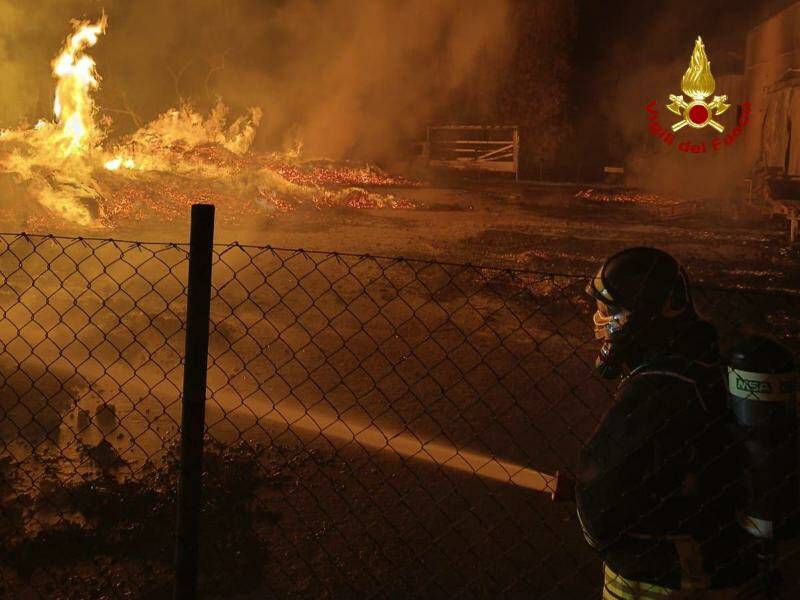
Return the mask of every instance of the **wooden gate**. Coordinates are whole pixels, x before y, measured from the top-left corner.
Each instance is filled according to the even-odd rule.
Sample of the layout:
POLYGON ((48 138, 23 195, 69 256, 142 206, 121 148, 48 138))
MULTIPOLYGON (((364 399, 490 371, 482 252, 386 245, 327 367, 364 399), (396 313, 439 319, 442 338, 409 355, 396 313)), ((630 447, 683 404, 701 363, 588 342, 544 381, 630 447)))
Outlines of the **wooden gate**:
POLYGON ((501 172, 514 173, 518 178, 519 156, 519 128, 515 126, 475 126, 433 126, 428 128, 424 151, 428 166, 434 168, 448 168, 452 169, 501 172))

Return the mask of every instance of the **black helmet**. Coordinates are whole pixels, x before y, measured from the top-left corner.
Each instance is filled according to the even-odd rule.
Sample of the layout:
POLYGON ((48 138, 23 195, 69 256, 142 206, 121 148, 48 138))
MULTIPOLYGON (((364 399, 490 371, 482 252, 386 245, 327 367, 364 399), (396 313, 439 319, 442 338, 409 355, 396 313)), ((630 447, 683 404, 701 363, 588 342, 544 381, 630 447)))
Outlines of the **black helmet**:
POLYGON ((598 309, 594 316, 596 336, 605 341, 596 365, 603 376, 619 377, 624 363, 630 359, 636 348, 648 343, 657 343, 660 335, 668 330, 663 326, 679 319, 695 316, 688 280, 684 269, 672 256, 658 249, 646 247, 635 247, 621 251, 608 259, 587 286, 587 292, 598 301, 598 309))

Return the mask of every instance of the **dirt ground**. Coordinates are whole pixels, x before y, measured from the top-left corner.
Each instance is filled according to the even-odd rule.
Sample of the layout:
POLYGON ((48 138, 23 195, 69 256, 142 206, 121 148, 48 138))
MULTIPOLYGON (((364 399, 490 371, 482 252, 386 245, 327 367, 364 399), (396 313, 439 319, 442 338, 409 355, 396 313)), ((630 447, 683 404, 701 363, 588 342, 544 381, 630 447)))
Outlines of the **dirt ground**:
MULTIPOLYGON (((747 204, 741 196, 685 201, 674 216, 647 203, 613 202, 577 197, 590 186, 562 186, 523 182, 488 180, 445 180, 435 178, 418 186, 365 188, 384 197, 392 196, 397 202, 383 202, 406 207, 406 199, 416 208, 314 208, 314 204, 299 204, 297 210, 262 209, 259 217, 243 220, 225 212, 236 210, 227 202, 218 207, 216 238, 217 243, 238 242, 287 248, 433 259, 583 275, 595 271, 604 258, 623 247, 640 244, 655 245, 673 253, 688 266, 695 280, 751 288, 800 288, 800 246, 788 245, 788 223, 757 204, 747 204), (224 224, 237 221, 237 227, 224 224)), ((188 210, 186 221, 165 222, 160 218, 144 221, 121 221, 116 228, 49 228, 45 233, 149 241, 188 242, 188 210)), ((603 188, 608 195, 626 191, 618 188, 603 188)))
MULTIPOLYGON (((397 197, 414 201, 419 208, 368 210, 351 209, 307 210, 265 217, 248 229, 227 230, 217 227, 216 241, 224 243, 232 241, 289 248, 435 259, 583 275, 595 271, 604 258, 617 250, 633 245, 655 245, 673 253, 689 267, 695 279, 746 287, 787 287, 795 289, 800 285, 800 246, 788 246, 788 222, 735 199, 700 199, 688 204, 691 214, 671 219, 658 216, 645 205, 597 202, 575 197, 577 187, 558 187, 506 182, 450 182, 414 188, 398 188, 387 190, 397 197)), ((171 241, 177 236, 186 239, 188 228, 169 230, 152 223, 144 227, 131 224, 112 233, 117 237, 171 241)))
MULTIPOLYGON (((581 292, 586 278, 613 251, 632 244, 653 244, 674 252, 703 285, 696 300, 729 343, 748 322, 791 343, 800 342, 800 298, 785 291, 798 288, 800 252, 786 245, 782 223, 710 201, 680 220, 660 221, 645 209, 575 200, 574 191, 496 184, 470 184, 469 189, 429 187, 392 191, 419 203, 416 209, 302 211, 265 218, 247 231, 218 229, 216 241, 473 263, 577 275, 555 277, 446 265, 219 246, 215 271, 207 419, 210 434, 228 445, 237 440, 267 448, 268 472, 247 506, 237 507, 264 545, 263 576, 233 590, 211 576, 205 583, 209 597, 450 597, 589 598, 598 592, 601 564, 581 539, 571 503, 552 503, 547 494, 511 482, 533 472, 571 471, 579 447, 611 400, 611 390, 590 372, 596 346, 590 326, 591 305, 581 292), (712 289, 721 286, 757 290, 731 293, 712 289)), ((97 524, 70 500, 79 485, 98 476, 99 448, 133 466, 160 453, 174 438, 179 413, 185 249, 69 246, 60 243, 36 250, 48 260, 19 260, 24 242, 0 257, 6 277, 0 304, 8 317, 0 329, 3 352, 4 465, 28 476, 3 489, 4 513, 46 529, 78 525, 97 538, 97 524), (33 455, 46 446, 55 467, 33 455), (58 511, 47 510, 53 493, 59 498, 58 511)), ((175 241, 175 231, 152 222, 109 232, 116 238, 175 241)), ((5 571, 1 582, 31 591, 50 565, 43 559, 27 585, 5 571)), ((146 585, 126 587, 131 598, 156 593, 146 585)), ((81 597, 74 584, 52 597, 81 597)), ((213 553, 204 559, 206 573, 216 573, 213 553)), ((227 539, 220 551, 235 552, 227 539)))

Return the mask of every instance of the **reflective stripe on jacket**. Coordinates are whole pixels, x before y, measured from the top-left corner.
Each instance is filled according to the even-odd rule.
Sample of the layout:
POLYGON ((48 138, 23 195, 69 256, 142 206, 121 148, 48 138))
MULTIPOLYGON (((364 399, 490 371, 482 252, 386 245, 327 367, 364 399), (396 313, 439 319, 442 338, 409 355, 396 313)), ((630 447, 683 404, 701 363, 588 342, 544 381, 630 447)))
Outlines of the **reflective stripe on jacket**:
POLYGON ((608 565, 604 565, 604 575, 603 600, 746 600, 759 600, 767 598, 762 581, 758 578, 739 586, 732 588, 700 590, 687 590, 671 588, 649 583, 633 581, 615 573, 608 565))

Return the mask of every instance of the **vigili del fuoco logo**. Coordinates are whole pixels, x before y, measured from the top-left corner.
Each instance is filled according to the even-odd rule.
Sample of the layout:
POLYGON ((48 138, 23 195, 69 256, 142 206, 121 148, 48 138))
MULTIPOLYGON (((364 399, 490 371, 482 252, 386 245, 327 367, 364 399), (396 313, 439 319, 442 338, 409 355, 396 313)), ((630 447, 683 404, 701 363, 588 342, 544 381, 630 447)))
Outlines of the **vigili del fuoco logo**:
MULTIPOLYGON (((665 106, 669 111, 679 116, 680 120, 672 124, 669 129, 662 126, 658 119, 657 101, 652 101, 647 106, 650 133, 663 140, 666 145, 673 146, 676 138, 675 133, 688 126, 694 129, 712 128, 720 134, 725 133, 725 125, 716 119, 730 108, 727 95, 714 95, 716 84, 702 39, 698 36, 691 56, 689 65, 681 80, 682 95, 669 94, 670 103, 665 106), (712 101, 706 101, 713 95, 712 101)), ((676 147, 682 152, 699 153, 716 152, 721 148, 732 144, 742 133, 749 120, 751 109, 750 102, 744 102, 738 121, 731 131, 722 137, 714 137, 708 146, 705 141, 694 143, 687 138, 676 147)))

